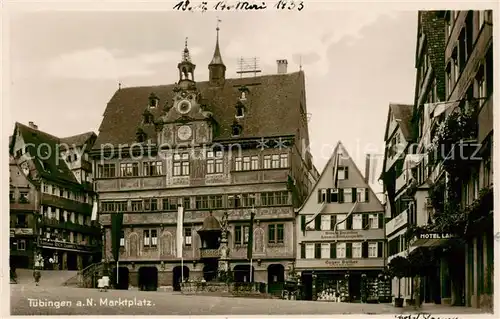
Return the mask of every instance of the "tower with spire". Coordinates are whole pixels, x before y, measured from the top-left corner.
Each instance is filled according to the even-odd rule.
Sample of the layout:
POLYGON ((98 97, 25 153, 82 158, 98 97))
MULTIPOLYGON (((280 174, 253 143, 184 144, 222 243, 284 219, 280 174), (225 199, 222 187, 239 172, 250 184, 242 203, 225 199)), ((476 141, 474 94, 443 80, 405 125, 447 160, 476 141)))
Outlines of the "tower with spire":
POLYGON ((216 32, 217 32, 216 39, 216 44, 214 54, 212 60, 208 66, 209 70, 209 81, 210 85, 215 86, 223 86, 225 81, 225 75, 226 67, 223 62, 222 59, 219 46, 219 22, 222 21, 218 19, 217 23, 216 32))
POLYGON ((185 43, 185 47, 183 51, 182 58, 181 62, 178 64, 179 74, 179 81, 178 83, 180 87, 185 89, 194 83, 194 72, 196 65, 192 63, 188 47, 187 40, 188 39, 186 36, 185 43))

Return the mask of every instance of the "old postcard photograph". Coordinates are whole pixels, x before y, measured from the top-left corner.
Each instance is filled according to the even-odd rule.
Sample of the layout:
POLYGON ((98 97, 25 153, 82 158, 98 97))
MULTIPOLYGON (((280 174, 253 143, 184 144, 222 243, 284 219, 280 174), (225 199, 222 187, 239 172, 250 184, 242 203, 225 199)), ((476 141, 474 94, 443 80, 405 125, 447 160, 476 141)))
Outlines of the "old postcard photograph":
POLYGON ((3 315, 146 315, 169 316, 312 315, 452 319, 465 315, 494 316, 494 246, 500 237, 494 218, 494 26, 498 5, 495 1, 473 4, 421 4, 284 0, 262 1, 178 1, 148 2, 28 3, 5 1, 2 11, 2 99, 5 167, 3 233, 3 315))

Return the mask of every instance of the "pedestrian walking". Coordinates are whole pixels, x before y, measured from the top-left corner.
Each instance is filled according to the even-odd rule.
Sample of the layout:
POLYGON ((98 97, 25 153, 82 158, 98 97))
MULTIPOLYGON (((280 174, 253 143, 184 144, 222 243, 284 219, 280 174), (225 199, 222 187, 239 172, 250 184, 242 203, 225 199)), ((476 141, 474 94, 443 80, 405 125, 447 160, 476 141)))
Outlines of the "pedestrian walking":
POLYGON ((41 277, 41 272, 37 269, 35 269, 33 273, 33 278, 34 276, 36 286, 39 286, 39 282, 41 277))

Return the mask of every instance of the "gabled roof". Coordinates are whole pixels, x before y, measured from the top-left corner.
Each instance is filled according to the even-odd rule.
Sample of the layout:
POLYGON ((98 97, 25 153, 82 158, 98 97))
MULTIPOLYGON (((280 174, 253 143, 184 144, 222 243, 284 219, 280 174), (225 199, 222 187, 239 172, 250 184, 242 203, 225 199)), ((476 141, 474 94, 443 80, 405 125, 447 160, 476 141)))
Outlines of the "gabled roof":
MULTIPOLYGON (((19 133, 27 146, 26 150, 33 159, 33 162, 39 175, 44 178, 55 181, 75 184, 79 184, 74 175, 60 156, 60 147, 62 139, 47 133, 16 122, 13 136, 15 136, 19 133)), ((14 156, 13 151, 15 139, 12 139, 10 146, 10 154, 14 156)), ((85 133, 77 136, 85 135, 86 137, 90 133, 85 133)))
MULTIPOLYGON (((296 212, 300 212, 310 199, 313 194, 316 194, 318 185, 323 177, 326 173, 329 166, 333 164, 335 157, 339 150, 342 150, 342 158, 345 162, 345 160, 350 160, 357 174, 364 177, 359 168, 352 159, 352 158, 349 154, 346 149, 342 144, 339 140, 331 156, 322 171, 314 186, 312 187, 310 192, 305 200, 302 205, 302 206, 297 209, 296 212)), ((384 210, 382 205, 379 199, 373 191, 369 183, 365 182, 365 187, 369 188, 370 194, 370 202, 372 201, 372 197, 380 206, 380 211, 384 210)), ((359 210, 356 208, 355 212, 359 210)))
POLYGON ((410 141, 412 137, 411 136, 411 121, 413 109, 413 105, 405 104, 389 103, 389 112, 387 120, 385 133, 384 140, 387 140, 389 137, 389 133, 388 131, 391 120, 392 116, 396 122, 397 121, 405 139, 405 140, 410 141))
POLYGON ((62 144, 66 144, 71 147, 81 147, 86 146, 90 149, 92 146, 91 144, 96 140, 94 139, 98 136, 93 132, 88 132, 80 134, 63 138, 60 139, 60 140, 62 144))
MULTIPOLYGON (((208 81, 195 83, 197 88, 201 94, 202 103, 206 105, 206 109, 213 113, 213 118, 218 125, 218 131, 213 141, 292 135, 296 134, 302 117, 300 104, 305 88, 304 72, 300 71, 293 73, 268 75, 253 77, 230 79, 225 80, 224 86, 218 87, 210 86, 208 81), (236 138, 232 138, 232 126, 235 120, 235 106, 241 94, 238 88, 244 86, 248 88, 245 117, 237 121, 242 127, 242 133, 236 138)), ((172 105, 174 94, 174 84, 168 85, 124 88, 117 91, 108 103, 99 131, 97 139, 94 145, 94 149, 100 149, 102 144, 109 143, 113 145, 126 144, 130 145, 136 142, 137 129, 142 126, 143 112, 147 106, 149 94, 153 93, 159 98, 159 106, 151 110, 156 121, 164 112, 164 104, 167 108, 172 105)), ((153 124, 149 133, 155 135, 153 124)), ((157 139, 148 134, 148 138, 157 139)))

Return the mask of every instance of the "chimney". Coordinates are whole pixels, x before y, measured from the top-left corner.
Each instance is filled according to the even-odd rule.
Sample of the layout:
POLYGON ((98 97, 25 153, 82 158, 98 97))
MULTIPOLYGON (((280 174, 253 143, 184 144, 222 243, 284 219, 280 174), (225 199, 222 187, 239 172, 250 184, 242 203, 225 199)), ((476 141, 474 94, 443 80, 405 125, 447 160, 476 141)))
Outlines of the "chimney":
POLYGON ((371 171, 370 169, 371 161, 370 154, 366 154, 365 175, 364 173, 365 181, 368 185, 369 184, 370 172, 371 171))
POLYGON ((287 72, 287 67, 288 63, 286 59, 280 59, 282 60, 277 60, 277 73, 280 74, 286 74, 287 72))
POLYGON ((30 128, 37 130, 38 130, 38 126, 34 124, 33 120, 32 122, 31 120, 28 124, 30 128))

